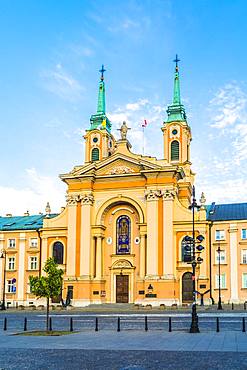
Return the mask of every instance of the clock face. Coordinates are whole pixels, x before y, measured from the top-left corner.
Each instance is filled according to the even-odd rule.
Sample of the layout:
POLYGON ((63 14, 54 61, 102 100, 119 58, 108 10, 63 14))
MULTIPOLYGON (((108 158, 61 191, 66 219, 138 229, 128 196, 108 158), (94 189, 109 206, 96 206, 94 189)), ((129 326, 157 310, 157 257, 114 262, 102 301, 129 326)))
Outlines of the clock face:
POLYGON ((173 129, 172 132, 173 135, 176 135, 178 133, 177 129, 173 129))

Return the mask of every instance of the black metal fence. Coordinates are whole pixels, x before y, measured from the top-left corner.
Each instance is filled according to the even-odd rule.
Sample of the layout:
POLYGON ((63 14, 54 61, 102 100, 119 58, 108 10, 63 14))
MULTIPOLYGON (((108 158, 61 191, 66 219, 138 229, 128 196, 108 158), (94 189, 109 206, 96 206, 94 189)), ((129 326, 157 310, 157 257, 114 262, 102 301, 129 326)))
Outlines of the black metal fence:
MULTIPOLYGON (((179 331, 188 332, 191 324, 191 319, 189 316, 185 317, 177 317, 173 316, 169 317, 165 316, 165 317, 160 316, 156 317, 152 315, 148 316, 139 316, 135 317, 129 316, 93 316, 85 315, 81 316, 55 315, 51 315, 49 319, 49 330, 62 331, 75 331, 79 332, 86 331, 95 331, 97 332, 101 330, 121 331, 142 330, 144 331, 161 330, 170 332, 175 331, 179 331)), ((214 331, 218 332, 223 331, 246 331, 246 326, 245 317, 228 317, 221 316, 217 317, 199 317, 199 327, 201 332, 205 332, 214 331)), ((2 327, 4 331, 16 332, 27 331, 46 330, 46 317, 31 316, 27 317, 19 316, 12 317, 12 315, 8 315, 2 319, 2 327)))

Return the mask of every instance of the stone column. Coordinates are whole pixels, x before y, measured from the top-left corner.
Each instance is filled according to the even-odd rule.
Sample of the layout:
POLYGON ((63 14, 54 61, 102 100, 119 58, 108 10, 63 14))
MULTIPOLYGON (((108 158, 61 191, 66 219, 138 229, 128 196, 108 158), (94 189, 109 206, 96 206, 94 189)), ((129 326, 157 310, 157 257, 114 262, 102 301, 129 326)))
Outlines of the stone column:
POLYGON ((92 193, 88 193, 90 194, 83 195, 81 198, 81 248, 80 271, 80 276, 86 278, 90 278, 90 264, 91 248, 92 240, 91 223, 92 205, 93 207, 94 198, 92 193))
POLYGON ((146 274, 148 278, 154 279, 158 277, 158 200, 161 193, 157 190, 150 190, 146 193, 147 205, 147 257, 146 255, 147 261, 147 270, 146 274))
POLYGON ((145 278, 146 270, 146 236, 145 234, 141 234, 140 237, 140 260, 139 267, 140 265, 139 275, 141 279, 143 279, 145 278))
MULTIPOLYGON (((17 290, 17 299, 20 304, 23 304, 24 300, 24 283, 25 263, 25 247, 26 237, 25 233, 20 233, 19 244, 19 256, 18 271, 17 290)), ((15 261, 15 262, 17 266, 17 261, 15 261)), ((8 262, 6 259, 6 263, 8 262)), ((28 261, 27 261, 28 263, 30 262, 28 261)))
POLYGON ((77 194, 71 194, 67 196, 68 218, 68 234, 67 249, 67 251, 68 249, 66 265, 67 264, 66 268, 67 274, 70 277, 75 277, 76 269, 76 236, 77 204, 81 197, 77 194))
POLYGON ((238 258, 237 237, 237 225, 235 224, 230 224, 229 232, 230 234, 230 282, 226 282, 229 287, 230 284, 231 294, 230 301, 238 303, 239 302, 238 289, 238 258))
POLYGON ((97 236, 96 239, 96 274, 95 278, 97 279, 101 279, 102 277, 102 238, 101 236, 97 236))
POLYGON ((175 191, 170 189, 162 190, 163 204, 163 274, 164 278, 169 279, 174 279, 174 272, 175 262, 174 257, 175 257, 174 253, 173 230, 173 209, 174 205, 175 191))

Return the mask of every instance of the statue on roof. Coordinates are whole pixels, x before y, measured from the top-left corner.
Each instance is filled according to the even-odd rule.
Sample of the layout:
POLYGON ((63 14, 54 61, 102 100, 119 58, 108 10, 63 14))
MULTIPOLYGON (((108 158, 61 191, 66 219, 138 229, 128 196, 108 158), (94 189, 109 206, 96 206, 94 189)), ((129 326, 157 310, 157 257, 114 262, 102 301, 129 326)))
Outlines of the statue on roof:
POLYGON ((121 135, 121 139, 124 140, 126 140, 128 130, 130 130, 130 128, 128 128, 126 123, 124 120, 123 123, 120 129, 119 130, 121 135))

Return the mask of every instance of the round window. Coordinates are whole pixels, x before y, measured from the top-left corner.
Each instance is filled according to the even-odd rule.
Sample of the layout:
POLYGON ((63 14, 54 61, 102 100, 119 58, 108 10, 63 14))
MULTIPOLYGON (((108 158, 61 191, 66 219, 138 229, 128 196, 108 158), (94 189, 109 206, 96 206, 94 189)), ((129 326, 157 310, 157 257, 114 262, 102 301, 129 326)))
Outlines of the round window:
POLYGON ((98 138, 96 137, 94 137, 93 140, 94 143, 97 143, 98 142, 98 138))
POLYGON ((176 135, 178 133, 177 129, 173 129, 172 132, 173 135, 176 135))

